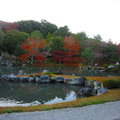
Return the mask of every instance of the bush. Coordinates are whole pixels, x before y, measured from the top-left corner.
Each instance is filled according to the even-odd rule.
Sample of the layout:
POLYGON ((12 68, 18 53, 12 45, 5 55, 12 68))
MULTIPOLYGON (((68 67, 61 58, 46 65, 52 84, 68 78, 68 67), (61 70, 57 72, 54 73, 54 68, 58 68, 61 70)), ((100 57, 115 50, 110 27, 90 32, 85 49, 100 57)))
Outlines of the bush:
POLYGON ((119 80, 107 79, 109 80, 105 80, 103 83, 104 87, 109 88, 107 89, 120 88, 120 78, 119 80))

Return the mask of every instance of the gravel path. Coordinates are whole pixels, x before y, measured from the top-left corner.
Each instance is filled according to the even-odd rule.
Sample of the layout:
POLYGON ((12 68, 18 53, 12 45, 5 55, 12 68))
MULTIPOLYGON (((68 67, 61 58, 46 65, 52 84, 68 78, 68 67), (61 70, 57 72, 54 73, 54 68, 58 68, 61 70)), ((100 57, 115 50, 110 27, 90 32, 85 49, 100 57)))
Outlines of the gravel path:
POLYGON ((111 102, 103 104, 87 106, 83 107, 75 108, 71 108, 56 110, 47 111, 37 112, 33 112, 19 113, 5 114, 1 114, 0 116, 0 120, 120 120, 120 101, 115 101, 117 102, 111 102))

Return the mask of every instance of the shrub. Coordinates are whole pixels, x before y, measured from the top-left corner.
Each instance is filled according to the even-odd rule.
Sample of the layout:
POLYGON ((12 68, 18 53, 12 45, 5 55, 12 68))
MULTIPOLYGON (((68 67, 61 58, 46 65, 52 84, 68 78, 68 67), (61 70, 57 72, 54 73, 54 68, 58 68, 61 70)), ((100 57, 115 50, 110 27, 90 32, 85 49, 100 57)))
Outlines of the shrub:
POLYGON ((107 89, 120 88, 120 79, 116 80, 110 79, 106 80, 103 82, 104 87, 109 88, 107 89))

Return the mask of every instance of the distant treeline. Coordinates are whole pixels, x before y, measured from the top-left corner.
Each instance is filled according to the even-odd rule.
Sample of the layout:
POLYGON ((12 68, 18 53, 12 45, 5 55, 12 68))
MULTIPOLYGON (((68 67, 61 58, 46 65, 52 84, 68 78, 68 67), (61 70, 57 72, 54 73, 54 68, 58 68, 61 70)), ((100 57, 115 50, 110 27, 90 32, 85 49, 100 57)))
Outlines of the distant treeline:
POLYGON ((12 55, 19 56, 23 55, 24 54, 30 54, 30 50, 28 53, 28 48, 26 49, 27 48, 22 49, 23 47, 23 42, 25 45, 26 40, 30 43, 30 42, 32 38, 32 42, 34 45, 33 40, 38 41, 42 43, 43 44, 42 42, 46 42, 46 47, 44 46, 40 47, 34 48, 34 54, 35 55, 31 54, 33 60, 36 54, 37 53, 42 54, 44 51, 46 59, 49 62, 53 61, 54 62, 63 62, 63 63, 69 59, 70 58, 76 59, 78 60, 73 60, 73 62, 89 64, 97 63, 101 64, 108 63, 112 63, 119 62, 120 58, 120 45, 114 44, 110 41, 106 42, 102 39, 100 35, 97 35, 92 38, 88 37, 85 32, 81 32, 76 34, 75 33, 71 33, 68 27, 68 26, 59 27, 45 20, 41 20, 41 22, 39 22, 31 20, 21 20, 23 21, 13 22, 14 23, 8 22, 0 21, 0 51, 2 52, 6 52, 12 55), (54 59, 51 58, 55 55, 54 59), (66 57, 65 60, 64 59, 63 61, 64 57, 66 57))

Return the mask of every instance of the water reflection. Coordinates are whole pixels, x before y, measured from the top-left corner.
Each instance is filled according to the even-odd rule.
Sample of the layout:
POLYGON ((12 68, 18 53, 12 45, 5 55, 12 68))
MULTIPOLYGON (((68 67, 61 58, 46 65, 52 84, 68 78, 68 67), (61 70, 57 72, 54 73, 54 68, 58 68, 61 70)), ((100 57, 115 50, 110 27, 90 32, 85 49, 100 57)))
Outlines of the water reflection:
POLYGON ((11 83, 6 81, 2 82, 4 81, 0 82, 0 106, 11 106, 28 105, 45 104, 51 104, 55 103, 68 101, 73 100, 80 97, 80 96, 77 95, 78 90, 79 92, 80 87, 78 86, 73 86, 61 84, 44 84, 26 83, 11 83))

